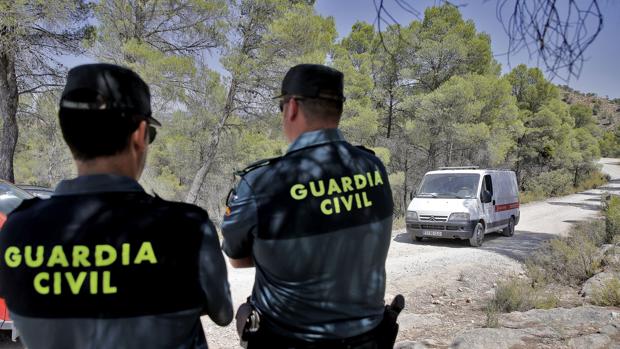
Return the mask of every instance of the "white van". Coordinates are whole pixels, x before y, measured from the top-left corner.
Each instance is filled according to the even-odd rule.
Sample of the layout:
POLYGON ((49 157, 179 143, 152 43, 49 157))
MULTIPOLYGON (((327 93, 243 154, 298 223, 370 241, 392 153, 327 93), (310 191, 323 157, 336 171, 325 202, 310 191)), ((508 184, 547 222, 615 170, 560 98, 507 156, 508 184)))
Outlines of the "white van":
POLYGON ((518 191, 516 176, 514 172, 509 170, 500 170, 478 169, 474 167, 452 167, 429 172, 425 174, 415 195, 408 207, 406 217, 407 232, 418 241, 426 237, 435 238, 446 238, 469 239, 470 245, 476 247, 481 245, 485 234, 500 231, 506 236, 512 236, 520 218, 518 191))

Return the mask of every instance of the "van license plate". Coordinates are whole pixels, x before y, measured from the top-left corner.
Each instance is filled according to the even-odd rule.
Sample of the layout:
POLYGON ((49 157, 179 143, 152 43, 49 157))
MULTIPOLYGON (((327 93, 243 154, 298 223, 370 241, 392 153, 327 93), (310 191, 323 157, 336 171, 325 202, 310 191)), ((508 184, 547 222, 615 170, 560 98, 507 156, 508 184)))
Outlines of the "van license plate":
POLYGON ((440 237, 442 236, 442 232, 438 231, 424 231, 423 234, 425 236, 431 236, 440 237))

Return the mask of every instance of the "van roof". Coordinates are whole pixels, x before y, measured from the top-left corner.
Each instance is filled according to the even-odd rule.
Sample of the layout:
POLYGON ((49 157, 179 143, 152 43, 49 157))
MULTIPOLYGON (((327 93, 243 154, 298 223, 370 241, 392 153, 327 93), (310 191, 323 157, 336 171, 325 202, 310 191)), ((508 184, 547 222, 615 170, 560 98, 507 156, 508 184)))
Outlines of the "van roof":
POLYGON ((512 170, 506 169, 445 169, 443 170, 435 170, 427 172, 427 174, 436 174, 457 173, 461 173, 480 174, 484 174, 498 172, 513 172, 512 170))

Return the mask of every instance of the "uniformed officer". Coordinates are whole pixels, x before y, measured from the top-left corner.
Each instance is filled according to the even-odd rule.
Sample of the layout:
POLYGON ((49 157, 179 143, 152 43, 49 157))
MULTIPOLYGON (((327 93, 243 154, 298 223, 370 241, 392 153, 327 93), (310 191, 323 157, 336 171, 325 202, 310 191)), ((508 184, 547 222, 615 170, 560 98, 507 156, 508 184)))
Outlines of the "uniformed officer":
POLYGON ((396 334, 384 325, 385 263, 391 236, 393 204, 387 173, 381 161, 369 150, 351 145, 344 138, 338 127, 343 108, 343 73, 323 65, 303 64, 290 69, 283 80, 280 101, 284 134, 291 143, 284 156, 261 161, 240 172, 241 178, 229 201, 229 207, 222 226, 224 238, 223 249, 234 267, 256 267, 255 283, 249 303, 254 310, 249 313, 243 305, 237 316, 249 316, 238 320, 245 329, 242 335, 250 348, 385 348, 396 334))
POLYGON ((69 72, 60 103, 59 119, 62 132, 77 164, 78 178, 61 181, 50 200, 28 199, 10 215, 0 235, 0 295, 5 298, 15 324, 27 348, 207 348, 200 317, 207 314, 218 325, 227 325, 232 319, 232 307, 225 263, 214 227, 205 211, 193 205, 165 201, 147 194, 137 182, 144 168, 149 143, 154 140, 159 122, 151 116, 149 88, 135 72, 118 66, 105 64, 90 64, 76 67, 69 72))

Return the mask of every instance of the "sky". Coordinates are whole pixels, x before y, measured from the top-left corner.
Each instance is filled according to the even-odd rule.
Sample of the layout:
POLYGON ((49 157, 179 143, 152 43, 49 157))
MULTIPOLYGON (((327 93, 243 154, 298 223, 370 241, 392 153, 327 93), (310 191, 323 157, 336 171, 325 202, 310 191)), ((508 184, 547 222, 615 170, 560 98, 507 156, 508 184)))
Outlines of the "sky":
MULTIPOLYGON (((585 54, 587 60, 578 79, 573 77, 567 82, 556 78, 551 81, 557 84, 567 84, 572 88, 584 92, 593 92, 602 97, 620 98, 620 1, 614 0, 603 0, 599 1, 604 18, 604 27, 594 43, 589 47, 585 54)), ((506 73, 521 63, 531 66, 539 66, 544 72, 544 63, 538 61, 536 56, 530 58, 525 50, 509 57, 505 54, 508 48, 508 38, 500 22, 496 16, 496 0, 451 0, 452 3, 458 6, 464 18, 473 20, 478 31, 485 32, 491 36, 492 48, 495 58, 502 66, 502 73, 506 73)), ((352 25, 358 20, 373 23, 376 17, 376 12, 373 0, 316 0, 316 9, 321 15, 334 17, 339 35, 343 37, 349 33, 352 25)), ((398 7, 395 0, 384 0, 384 4, 397 21, 405 25, 411 21, 417 19, 414 15, 403 10, 398 7)), ((443 2, 428 0, 404 0, 423 15, 423 9, 443 2)), ((589 0, 577 0, 582 4, 589 0)), ((546 73, 548 78, 552 78, 551 74, 546 73)), ((566 3, 569 1, 563 0, 559 3, 566 3)))
MULTIPOLYGON (((620 98, 620 23, 620 0, 599 0, 604 17, 604 27, 594 43, 589 47, 585 54, 586 60, 579 78, 571 78, 568 82, 555 78, 546 71, 547 77, 557 84, 568 84, 571 88, 584 92, 593 92, 602 97, 620 98)), ((543 62, 538 62, 536 55, 530 58, 526 50, 507 57, 508 38, 500 22, 496 16, 496 5, 498 0, 451 0, 453 4, 458 5, 464 18, 473 20, 478 31, 485 32, 490 35, 492 42, 492 50, 496 60, 502 64, 502 73, 506 73, 519 64, 523 63, 531 67, 537 66, 544 70, 543 62)), ((348 35, 353 24, 357 21, 375 22, 376 14, 374 0, 317 0, 315 6, 318 13, 324 16, 334 16, 340 39, 348 35)), ((411 21, 419 19, 413 15, 399 8, 396 4, 396 0, 384 0, 386 7, 399 23, 406 25, 411 21)), ((425 8, 442 3, 440 0, 404 0, 420 12, 422 17, 425 8)), ((83 57, 65 57, 62 61, 68 68, 82 63, 93 62, 93 58, 83 57)), ((215 70, 225 74, 215 54, 209 60, 215 70)), ((583 3, 591 0, 576 0, 583 3)), ((559 3, 568 2, 563 0, 559 3)))

